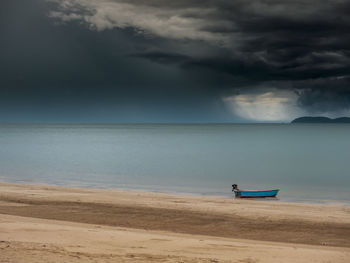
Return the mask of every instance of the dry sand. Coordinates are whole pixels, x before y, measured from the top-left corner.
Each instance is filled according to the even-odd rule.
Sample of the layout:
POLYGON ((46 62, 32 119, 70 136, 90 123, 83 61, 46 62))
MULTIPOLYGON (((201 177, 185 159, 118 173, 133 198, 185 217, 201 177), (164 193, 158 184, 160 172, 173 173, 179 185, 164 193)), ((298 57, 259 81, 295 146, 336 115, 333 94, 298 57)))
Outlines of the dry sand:
POLYGON ((20 185, 0 183, 0 262, 153 262, 240 262, 244 263, 261 262, 350 262, 350 208, 344 206, 286 203, 275 201, 236 200, 219 197, 206 197, 175 195, 130 191, 78 189, 48 186, 20 185))

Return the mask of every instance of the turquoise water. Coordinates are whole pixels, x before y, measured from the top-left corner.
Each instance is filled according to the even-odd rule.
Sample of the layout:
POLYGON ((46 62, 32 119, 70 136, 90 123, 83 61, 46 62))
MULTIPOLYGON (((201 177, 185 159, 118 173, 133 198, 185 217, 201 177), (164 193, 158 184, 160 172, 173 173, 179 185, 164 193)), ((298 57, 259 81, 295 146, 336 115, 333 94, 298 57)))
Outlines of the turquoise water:
POLYGON ((21 183, 40 183, 84 187, 136 189, 154 191, 231 196, 231 184, 236 183, 241 188, 252 189, 281 187, 279 199, 289 201, 332 202, 350 203, 350 177, 349 173, 350 155, 350 125, 334 124, 297 124, 293 125, 285 124, 200 124, 196 125, 164 124, 92 125, 26 125, 0 125, 0 180, 21 183))

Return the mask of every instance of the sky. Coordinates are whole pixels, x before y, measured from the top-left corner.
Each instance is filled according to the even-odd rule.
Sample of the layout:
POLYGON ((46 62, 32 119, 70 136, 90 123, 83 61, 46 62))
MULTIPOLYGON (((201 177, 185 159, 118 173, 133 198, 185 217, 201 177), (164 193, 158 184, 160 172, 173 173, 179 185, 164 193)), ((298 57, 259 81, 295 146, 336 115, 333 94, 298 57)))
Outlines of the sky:
POLYGON ((331 117, 350 116, 350 0, 177 0, 0 0, 0 122, 266 122, 288 122, 297 117, 306 116, 326 116, 331 117))

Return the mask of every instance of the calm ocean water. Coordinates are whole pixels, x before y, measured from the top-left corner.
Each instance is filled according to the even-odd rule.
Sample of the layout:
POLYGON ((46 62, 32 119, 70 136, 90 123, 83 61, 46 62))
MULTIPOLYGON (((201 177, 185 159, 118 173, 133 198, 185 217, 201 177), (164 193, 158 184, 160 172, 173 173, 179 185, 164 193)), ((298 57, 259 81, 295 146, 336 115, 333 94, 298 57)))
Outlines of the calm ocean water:
POLYGON ((335 124, 293 124, 248 124, 244 125, 232 124, 204 124, 192 125, 168 124, 88 125, 31 125, 0 125, 0 180, 9 182, 26 183, 40 183, 84 187, 136 189, 154 191, 231 196, 231 184, 236 183, 242 188, 248 189, 277 187, 282 189, 278 198, 287 201, 325 202, 350 204, 350 125, 335 124))

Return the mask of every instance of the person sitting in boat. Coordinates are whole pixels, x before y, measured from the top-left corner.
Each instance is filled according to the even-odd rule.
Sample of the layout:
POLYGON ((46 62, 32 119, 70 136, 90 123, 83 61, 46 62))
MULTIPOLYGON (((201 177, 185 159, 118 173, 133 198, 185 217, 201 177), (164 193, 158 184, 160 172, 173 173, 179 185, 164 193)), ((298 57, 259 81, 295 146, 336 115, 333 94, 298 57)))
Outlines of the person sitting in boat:
POLYGON ((232 191, 239 190, 238 187, 238 185, 237 184, 233 184, 232 187, 232 191))

